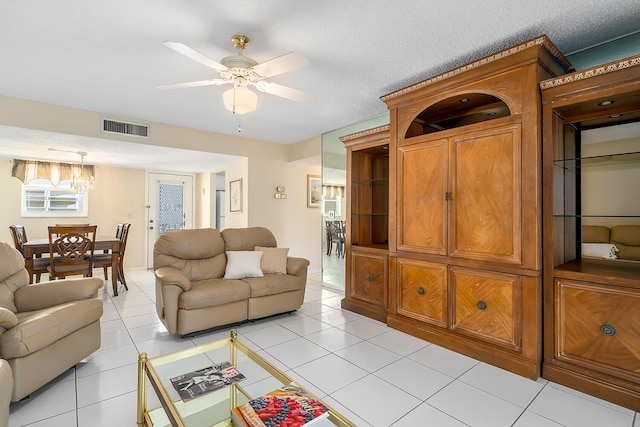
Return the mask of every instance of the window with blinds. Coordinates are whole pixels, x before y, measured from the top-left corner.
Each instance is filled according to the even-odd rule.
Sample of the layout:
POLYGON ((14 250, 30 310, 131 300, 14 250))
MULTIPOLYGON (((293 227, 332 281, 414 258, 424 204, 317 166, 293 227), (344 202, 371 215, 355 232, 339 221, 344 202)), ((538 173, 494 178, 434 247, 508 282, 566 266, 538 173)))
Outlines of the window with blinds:
POLYGON ((34 180, 27 184, 22 186, 22 211, 21 213, 23 217, 82 217, 88 215, 88 195, 76 193, 70 189, 70 185, 68 181, 63 181, 57 186, 53 186, 48 180, 34 180))

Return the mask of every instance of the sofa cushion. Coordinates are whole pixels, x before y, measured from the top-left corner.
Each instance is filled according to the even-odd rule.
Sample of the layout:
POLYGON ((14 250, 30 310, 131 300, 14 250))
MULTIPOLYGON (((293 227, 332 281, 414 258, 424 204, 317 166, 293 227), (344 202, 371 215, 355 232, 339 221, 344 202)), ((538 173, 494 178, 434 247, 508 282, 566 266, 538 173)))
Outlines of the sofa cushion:
POLYGON ((260 297, 271 295, 276 295, 281 293, 299 290, 303 288, 304 286, 298 277, 290 275, 271 274, 267 274, 260 278, 250 278, 242 279, 251 287, 251 298, 260 297))
POLYGON ((582 232, 582 243, 601 243, 606 244, 610 243, 610 231, 609 227, 604 226, 584 225, 583 224, 581 234, 582 232))
POLYGON ((261 267, 261 259, 263 255, 263 252, 257 251, 227 251, 227 261, 224 279, 227 280, 241 279, 247 277, 262 277, 263 273, 261 267))
POLYGON ((616 225, 611 228, 611 243, 615 245, 619 250, 617 255, 619 259, 624 259, 629 260, 640 261, 640 225, 616 225))
POLYGON ((154 270, 163 267, 172 267, 180 271, 191 281, 195 281, 213 278, 223 278, 226 264, 225 243, 219 231, 211 228, 204 229, 190 229, 169 231, 162 234, 158 237, 154 245, 154 270))
POLYGON ((287 274, 287 260, 289 248, 275 248, 259 246, 256 246, 254 250, 263 252, 261 260, 261 269, 264 274, 287 274))
POLYGON ((253 251, 256 246, 277 247, 277 243, 275 237, 269 229, 262 227, 251 227, 247 228, 228 228, 222 231, 222 236, 225 243, 225 249, 228 251, 253 251))
POLYGON ((190 291, 182 292, 179 297, 178 308, 188 310, 221 305, 242 300, 247 300, 250 296, 250 287, 245 281, 239 280, 225 280, 218 278, 192 282, 190 291))
POLYGON ((19 323, 0 336, 0 356, 7 359, 23 357, 36 352, 46 347, 64 337, 100 319, 103 312, 103 302, 98 298, 76 301, 37 311, 18 313, 17 316, 19 323))

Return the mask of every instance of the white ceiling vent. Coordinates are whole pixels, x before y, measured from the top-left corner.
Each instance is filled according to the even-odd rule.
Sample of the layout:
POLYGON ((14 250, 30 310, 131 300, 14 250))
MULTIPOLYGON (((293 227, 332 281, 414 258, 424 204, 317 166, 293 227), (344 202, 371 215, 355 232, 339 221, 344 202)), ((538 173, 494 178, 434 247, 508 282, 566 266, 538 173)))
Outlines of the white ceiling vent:
POLYGON ((102 133, 108 133, 124 135, 146 138, 150 137, 149 136, 149 131, 148 126, 139 124, 118 121, 110 119, 102 118, 102 133))

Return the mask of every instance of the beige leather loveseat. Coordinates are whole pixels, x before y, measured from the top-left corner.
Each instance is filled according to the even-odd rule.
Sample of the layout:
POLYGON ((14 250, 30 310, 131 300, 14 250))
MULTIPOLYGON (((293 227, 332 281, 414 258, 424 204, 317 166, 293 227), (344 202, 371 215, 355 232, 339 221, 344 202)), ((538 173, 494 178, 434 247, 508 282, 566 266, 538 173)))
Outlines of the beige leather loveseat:
POLYGON ((165 232, 156 240, 154 248, 154 268, 156 279, 156 302, 157 314, 170 333, 186 334, 211 328, 296 310, 303 304, 309 261, 302 258, 289 257, 287 248, 277 248, 276 238, 268 229, 261 227, 226 229, 221 232, 211 228, 165 232))
POLYGON ((22 254, 14 248, 5 243, 0 243, 0 358, 6 359, 13 373, 13 384, 12 401, 18 401, 40 387, 58 376, 100 348, 101 341, 100 328, 100 318, 103 312, 103 301, 97 297, 98 291, 103 285, 103 281, 98 278, 69 279, 30 285, 22 254))
MULTIPOLYGON (((585 256, 585 249, 589 246, 593 247, 597 250, 594 254, 597 257, 635 261, 640 261, 640 225, 616 225, 611 227, 590 225, 582 225, 583 256, 585 256), (604 251, 604 256, 597 256, 603 253, 596 252, 607 244, 612 247, 611 252, 604 251), (608 252, 611 256, 606 256, 608 252)), ((587 251, 586 256, 590 256, 587 251)))

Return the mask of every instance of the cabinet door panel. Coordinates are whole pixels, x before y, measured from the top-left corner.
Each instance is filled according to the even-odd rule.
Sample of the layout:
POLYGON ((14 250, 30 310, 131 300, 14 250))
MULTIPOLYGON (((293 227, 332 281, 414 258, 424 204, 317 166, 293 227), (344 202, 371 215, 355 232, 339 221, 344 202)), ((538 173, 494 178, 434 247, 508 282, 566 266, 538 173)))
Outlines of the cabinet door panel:
POLYGON ((628 378, 634 381, 640 381, 640 292, 612 286, 598 286, 585 283, 556 280, 557 298, 557 313, 555 329, 558 339, 557 357, 591 368, 628 378))
POLYGON ((447 265, 408 260, 398 260, 398 314, 443 327, 447 326, 446 316, 447 312, 447 265))
POLYGON ((381 255, 352 253, 351 264, 351 297, 376 305, 387 308, 388 271, 387 266, 388 257, 381 255))
POLYGON ((473 259, 514 263, 519 264, 521 260, 521 219, 520 125, 511 125, 479 133, 475 133, 452 139, 452 186, 453 198, 451 206, 449 245, 451 256, 473 259))
POLYGON ((446 245, 447 229, 447 209, 445 197, 448 185, 448 174, 447 170, 448 158, 448 141, 445 139, 398 148, 399 175, 398 186, 398 249, 403 250, 445 255, 447 251, 446 245))
POLYGON ((453 309, 452 329, 477 337, 495 344, 519 350, 521 346, 521 281, 520 276, 491 272, 452 267, 451 272, 452 293, 454 298, 453 309))

